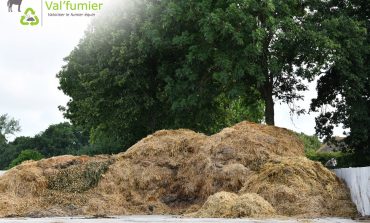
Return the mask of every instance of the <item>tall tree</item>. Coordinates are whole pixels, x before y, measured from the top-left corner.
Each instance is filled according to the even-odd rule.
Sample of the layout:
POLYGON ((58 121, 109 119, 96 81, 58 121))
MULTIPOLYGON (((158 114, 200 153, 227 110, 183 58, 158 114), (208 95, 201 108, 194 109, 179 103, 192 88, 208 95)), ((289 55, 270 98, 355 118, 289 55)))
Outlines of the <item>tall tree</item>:
POLYGON ((67 64, 58 75, 60 82, 60 87, 71 99, 64 110, 67 118, 71 119, 73 123, 84 127, 92 132, 93 139, 107 138, 111 141, 119 141, 123 147, 127 147, 146 135, 156 130, 164 128, 188 128, 209 133, 214 132, 228 124, 231 119, 226 114, 235 110, 226 108, 225 102, 231 105, 233 101, 239 100, 238 106, 245 108, 245 112, 240 117, 254 121, 260 121, 260 115, 261 102, 250 96, 238 95, 223 94, 222 88, 226 88, 212 77, 212 69, 207 61, 208 53, 212 51, 212 46, 201 39, 202 35, 197 33, 199 26, 194 30, 192 26, 198 17, 191 18, 191 14, 186 15, 191 21, 180 21, 176 25, 176 19, 173 15, 177 3, 173 1, 141 1, 124 1, 108 14, 104 15, 92 25, 79 45, 66 59, 67 64))
POLYGON ((370 23, 370 4, 366 1, 353 0, 349 1, 327 1, 327 5, 317 12, 327 19, 327 23, 330 27, 328 35, 336 44, 336 57, 331 67, 320 79, 317 86, 318 92, 318 97, 312 101, 311 110, 323 112, 316 120, 316 127, 317 133, 323 137, 330 138, 333 133, 334 126, 341 124, 346 128, 350 129, 346 141, 353 150, 361 157, 368 157, 367 164, 370 164, 370 82, 369 78, 370 70, 370 37, 369 33, 370 23))
MULTIPOLYGON (((194 1, 146 1, 151 3, 149 20, 144 28, 150 31, 146 37, 161 57, 158 64, 160 75, 165 76, 167 94, 172 105, 172 109, 182 112, 197 104, 208 103, 206 96, 217 95, 221 92, 226 92, 228 96, 243 95, 250 99, 249 103, 255 103, 254 99, 261 99, 265 105, 265 122, 274 126, 274 104, 276 100, 292 105, 295 100, 302 99, 300 92, 306 90, 303 80, 313 80, 328 63, 327 55, 330 55, 331 42, 319 28, 320 24, 312 12, 315 8, 320 6, 320 2, 295 0, 287 1, 270 0, 266 1, 249 0, 215 1, 210 0, 194 1)), ((291 107, 293 112, 303 112, 299 108, 291 107)))
POLYGON ((290 105, 302 97, 299 92, 307 89, 302 80, 311 80, 316 76, 329 64, 333 49, 332 42, 326 35, 326 30, 321 29, 320 17, 316 17, 315 9, 321 7, 321 1, 311 1, 291 0, 287 1, 273 0, 262 1, 252 0, 232 0, 228 1, 214 0, 182 0, 176 1, 137 0, 118 2, 115 8, 95 21, 87 32, 85 37, 66 60, 67 64, 58 75, 60 87, 71 99, 64 110, 67 118, 71 119, 74 124, 82 126, 91 131, 94 138, 109 138, 109 141, 119 141, 130 144, 149 133, 161 128, 175 128, 182 127, 212 133, 216 129, 213 122, 220 126, 227 124, 224 107, 225 99, 231 104, 242 97, 244 106, 261 109, 260 103, 264 103, 266 124, 274 125, 274 101, 279 100, 290 105))

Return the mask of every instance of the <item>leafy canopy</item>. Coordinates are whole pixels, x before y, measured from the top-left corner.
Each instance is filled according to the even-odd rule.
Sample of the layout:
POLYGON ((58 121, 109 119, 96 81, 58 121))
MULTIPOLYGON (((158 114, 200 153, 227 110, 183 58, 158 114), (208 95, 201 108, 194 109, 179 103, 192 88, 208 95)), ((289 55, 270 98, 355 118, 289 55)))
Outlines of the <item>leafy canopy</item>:
MULTIPOLYGON (((191 15, 196 11, 190 11, 184 6, 179 7, 181 12, 176 11, 179 4, 189 4, 184 1, 179 2, 167 1, 124 1, 113 10, 92 24, 85 37, 66 60, 67 64, 58 75, 60 82, 60 87, 71 99, 65 108, 61 108, 72 122, 91 132, 92 142, 106 141, 127 147, 146 135, 156 130, 166 128, 188 128, 208 133, 215 132, 231 123, 247 119, 258 122, 262 119, 261 109, 264 109, 259 99, 255 97, 256 90, 235 80, 239 87, 251 91, 252 95, 239 94, 228 87, 216 78, 217 66, 227 62, 221 50, 214 51, 213 47, 204 38, 204 32, 199 33, 201 26, 198 21, 200 15, 191 15), (239 106, 241 110, 236 111, 234 106, 239 106)), ((201 7, 196 12, 202 13, 201 7)), ((191 3, 197 5, 197 1, 191 3)), ((227 53, 231 56, 232 52, 227 53)))
POLYGON ((370 36, 369 34, 370 22, 369 4, 364 1, 353 0, 349 1, 333 1, 327 1, 327 5, 317 12, 326 18, 328 28, 327 35, 336 43, 336 53, 331 66, 319 80, 317 88, 318 92, 317 98, 312 101, 311 109, 314 111, 321 111, 321 115, 316 120, 316 130, 319 135, 328 139, 332 136, 334 127, 341 124, 350 130, 347 134, 346 142, 355 154, 362 159, 362 165, 368 165, 370 161, 370 81, 369 77, 370 71, 370 36))

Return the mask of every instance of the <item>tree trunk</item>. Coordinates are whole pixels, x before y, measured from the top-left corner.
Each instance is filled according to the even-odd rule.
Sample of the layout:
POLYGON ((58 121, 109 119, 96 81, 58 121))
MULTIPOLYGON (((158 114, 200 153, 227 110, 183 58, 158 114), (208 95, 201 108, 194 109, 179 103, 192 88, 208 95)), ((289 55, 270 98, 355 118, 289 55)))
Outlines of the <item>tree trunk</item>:
POLYGON ((259 19, 261 23, 261 27, 263 28, 267 31, 267 35, 263 42, 262 43, 262 53, 260 59, 260 63, 265 80, 263 86, 261 86, 260 92, 265 102, 265 118, 266 124, 271 125, 275 125, 274 118, 274 112, 273 89, 274 82, 273 78, 273 74, 270 73, 269 66, 269 61, 270 53, 269 49, 271 41, 273 37, 273 32, 267 27, 266 22, 266 16, 262 14, 258 16, 259 19))
POLYGON ((274 111, 273 90, 273 81, 274 83, 273 76, 269 70, 269 46, 272 36, 271 32, 265 40, 263 46, 263 51, 261 59, 261 64, 263 73, 265 77, 265 82, 261 90, 260 91, 262 95, 265 102, 265 118, 266 124, 271 125, 275 125, 274 118, 274 111))
MULTIPOLYGON (((264 90, 265 111, 265 118, 266 124, 271 125, 275 125, 274 116, 274 104, 272 92, 272 86, 266 86, 264 90)), ((269 83, 268 85, 270 85, 269 83)))

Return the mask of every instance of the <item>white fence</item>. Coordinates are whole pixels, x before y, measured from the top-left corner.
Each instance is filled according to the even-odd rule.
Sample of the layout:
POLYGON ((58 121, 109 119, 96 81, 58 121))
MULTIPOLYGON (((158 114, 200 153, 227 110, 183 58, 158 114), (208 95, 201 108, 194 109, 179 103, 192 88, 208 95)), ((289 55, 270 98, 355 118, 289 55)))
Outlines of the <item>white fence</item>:
POLYGON ((335 171, 336 175, 344 181, 350 189, 352 201, 356 204, 358 211, 364 216, 370 216, 370 167, 365 167, 363 168, 354 168, 336 169, 335 171))

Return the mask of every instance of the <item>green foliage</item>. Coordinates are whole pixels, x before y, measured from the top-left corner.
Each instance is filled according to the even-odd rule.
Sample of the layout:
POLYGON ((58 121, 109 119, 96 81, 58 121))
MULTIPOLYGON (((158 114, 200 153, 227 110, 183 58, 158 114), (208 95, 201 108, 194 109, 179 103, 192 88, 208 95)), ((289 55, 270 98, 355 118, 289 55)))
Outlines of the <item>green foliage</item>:
POLYGON ((220 105, 220 113, 221 117, 217 119, 217 123, 213 124, 213 131, 210 133, 217 133, 222 129, 226 127, 231 126, 242 121, 246 120, 259 123, 263 118, 264 114, 263 112, 264 106, 263 102, 257 102, 252 106, 248 106, 248 101, 244 98, 240 97, 231 101, 227 99, 225 95, 221 95, 217 100, 220 105))
POLYGON ((319 139, 316 135, 310 136, 302 133, 296 135, 303 141, 304 145, 305 153, 308 158, 314 161, 318 161, 325 165, 331 158, 335 158, 337 161, 337 166, 334 168, 342 168, 355 167, 368 166, 370 161, 369 157, 361 157, 354 153, 348 152, 319 152, 318 150, 322 145, 319 139))
MULTIPOLYGON (((159 129, 188 128, 210 134, 242 120, 261 122, 264 115, 266 124, 274 124, 274 103, 278 100, 291 106, 291 112, 302 113, 301 109, 294 106, 294 101, 302 99, 301 91, 308 89, 303 82, 313 80, 325 70, 318 83, 318 97, 312 101, 311 111, 330 111, 321 114, 317 119, 317 133, 319 137, 330 137, 334 126, 340 124, 351 130, 346 140, 355 153, 344 156, 365 162, 370 155, 370 130, 369 31, 369 20, 368 5, 361 0, 341 1, 334 0, 324 1, 232 0, 228 1, 214 0, 180 0, 176 1, 124 0, 116 3, 114 9, 95 20, 80 43, 65 60, 67 63, 58 74, 61 90, 71 98, 66 107, 60 107, 66 118, 70 119, 73 125, 66 123, 51 126, 44 132, 32 138, 21 137, 8 144, 5 136, 19 130, 17 122, 5 116, 0 116, 0 167, 21 150, 33 148, 48 157, 67 153, 82 154, 113 153, 124 150, 141 138, 159 129), (334 109, 321 109, 328 105, 334 109)), ((319 143, 318 138, 300 135, 305 144, 305 149, 314 159, 316 152, 319 143)))
POLYGON ((16 159, 19 154, 21 151, 16 147, 12 145, 6 144, 0 144, 0 170, 4 170, 4 169, 8 168, 8 167, 12 161, 12 160, 16 159))
POLYGON ((50 125, 45 131, 34 137, 34 139, 29 141, 30 144, 34 143, 35 144, 33 148, 37 149, 39 151, 47 157, 55 156, 69 153, 78 149, 86 145, 88 145, 89 135, 81 129, 70 124, 66 122, 54 125, 50 125))
POLYGON ((319 139, 316 135, 310 136, 302 133, 296 135, 303 141, 304 145, 305 153, 308 158, 314 161, 318 161, 325 165, 331 158, 335 158, 337 161, 337 166, 334 168, 341 168, 356 167, 367 166, 370 162, 370 157, 364 157, 352 152, 323 152, 317 151, 322 145, 319 139))
MULTIPOLYGON (((81 128, 73 126, 68 123, 59 123, 61 124, 51 125, 43 132, 33 137, 17 137, 13 142, 0 144, 0 169, 4 169, 8 167, 12 161, 17 158, 18 154, 22 151, 31 149, 40 153, 45 157, 49 157, 67 154, 78 154, 82 148, 89 148, 89 134, 82 130, 81 128)), ((113 151, 112 146, 106 145, 106 147, 100 145, 99 149, 94 149, 91 151, 86 150, 84 154, 88 153, 92 155, 99 154, 111 150, 113 151)))
POLYGON ((316 32, 319 23, 307 12, 307 8, 315 9, 317 3, 311 2, 304 4, 297 0, 285 2, 279 1, 212 1, 208 0, 196 1, 163 1, 139 0, 118 2, 115 8, 92 23, 83 40, 66 59, 67 64, 58 75, 61 90, 73 99, 66 106, 61 108, 73 124, 84 127, 85 131, 91 131, 93 142, 106 141, 126 148, 144 136, 156 130, 166 128, 187 128, 208 133, 212 133, 242 119, 253 121, 261 121, 261 110, 265 108, 265 121, 269 124, 274 124, 273 98, 289 103, 302 98, 299 92, 306 89, 302 79, 312 80, 326 63, 325 59, 331 45, 324 32, 316 32))
POLYGON ((18 156, 18 157, 11 162, 8 168, 12 168, 20 164, 25 161, 30 160, 35 160, 35 161, 43 159, 45 157, 42 154, 37 151, 33 150, 23 150, 18 156))
POLYGON ((343 159, 341 158, 347 155, 341 152, 322 152, 324 153, 318 152, 320 153, 310 150, 312 151, 307 152, 306 155, 308 158, 314 161, 318 161, 325 165, 327 161, 328 161, 332 158, 335 158, 337 161, 337 168, 344 167, 347 165, 339 160, 343 159))
POLYGON ((108 144, 104 144, 100 142, 99 144, 91 144, 87 145, 75 150, 69 152, 70 154, 75 155, 85 155, 92 156, 100 154, 116 154, 120 152, 122 152, 123 149, 119 146, 116 145, 112 145, 112 143, 108 142, 108 144))
POLYGON ((85 37, 71 54, 66 59, 67 64, 58 75, 61 89, 72 99, 63 110, 73 124, 81 126, 91 133, 93 144, 107 142, 125 149, 146 135, 160 129, 187 128, 207 133, 212 133, 242 117, 251 121, 261 121, 261 105, 255 97, 258 93, 253 86, 246 86, 239 77, 247 68, 242 64, 236 65, 242 70, 238 72, 228 69, 235 65, 227 65, 229 56, 233 58, 242 57, 231 52, 223 53, 224 47, 218 50, 212 47, 213 43, 206 40, 207 33, 204 16, 211 16, 212 11, 203 12, 200 7, 206 7, 205 3, 181 1, 177 2, 165 1, 161 2, 145 1, 124 1, 108 14, 101 17, 92 24, 85 37), (227 74, 236 76, 234 80, 237 87, 230 88, 218 77, 224 73, 224 66, 228 67, 227 74), (233 113, 232 107, 237 105, 244 110, 237 118, 229 118, 233 113), (247 91, 254 94, 245 95, 247 91), (241 103, 241 98, 246 101, 241 103), (189 7, 195 9, 189 11, 189 7))
POLYGON ((358 157, 366 157, 370 159, 370 83, 369 75, 370 71, 370 39, 369 30, 370 26, 369 9, 368 4, 364 1, 352 0, 350 5, 340 1, 328 1, 326 5, 317 13, 326 18, 327 33, 328 37, 336 44, 336 54, 333 56, 332 65, 320 79, 317 86, 318 94, 317 98, 312 101, 311 110, 316 111, 324 111, 316 120, 316 131, 320 137, 325 137, 328 141, 333 133, 334 127, 342 123, 345 128, 350 129, 346 142, 354 151, 358 157), (329 105, 333 109, 321 109, 329 105))
POLYGON ((334 168, 342 168, 357 167, 361 167, 368 166, 368 165, 370 161, 369 157, 367 157, 359 156, 353 153, 337 152, 314 152, 312 151, 305 154, 310 159, 314 161, 318 161, 325 165, 327 161, 328 161, 332 158, 335 158, 337 161, 337 166, 334 168))
POLYGON ((320 148, 322 144, 317 136, 315 135, 310 136, 303 133, 297 133, 297 136, 301 139, 304 144, 304 149, 306 154, 311 152, 315 152, 320 148))
POLYGON ((34 137, 30 137, 20 136, 21 137, 16 137, 14 141, 10 143, 8 143, 16 147, 17 149, 22 150, 28 149, 30 149, 28 148, 37 150, 39 146, 39 144, 38 140, 34 137))

